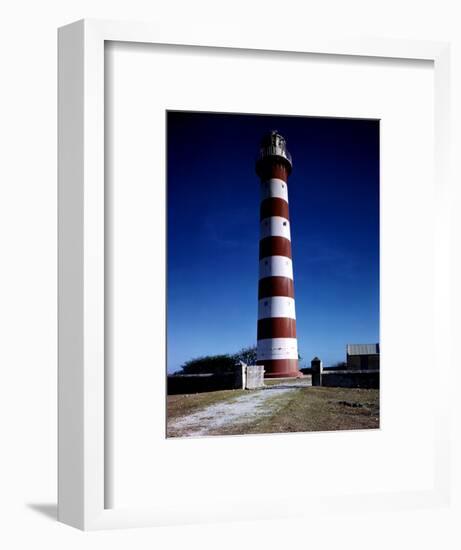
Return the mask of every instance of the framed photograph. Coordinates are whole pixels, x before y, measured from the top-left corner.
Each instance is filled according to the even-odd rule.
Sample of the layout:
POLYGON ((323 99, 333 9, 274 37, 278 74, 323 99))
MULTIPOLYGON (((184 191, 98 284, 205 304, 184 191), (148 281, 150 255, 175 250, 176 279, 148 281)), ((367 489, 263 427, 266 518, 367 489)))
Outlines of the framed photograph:
POLYGON ((167 437, 191 437, 379 428, 379 120, 206 112, 170 111, 166 112, 167 138, 167 437))
POLYGON ((347 505, 380 509, 438 506, 449 501, 448 405, 438 391, 450 366, 450 311, 449 282, 449 178, 448 168, 449 72, 448 47, 441 43, 365 40, 361 42, 297 39, 218 36, 213 32, 175 36, 145 24, 81 21, 59 29, 59 520, 82 529, 93 529, 266 518, 311 517, 325 510, 340 512, 347 505))

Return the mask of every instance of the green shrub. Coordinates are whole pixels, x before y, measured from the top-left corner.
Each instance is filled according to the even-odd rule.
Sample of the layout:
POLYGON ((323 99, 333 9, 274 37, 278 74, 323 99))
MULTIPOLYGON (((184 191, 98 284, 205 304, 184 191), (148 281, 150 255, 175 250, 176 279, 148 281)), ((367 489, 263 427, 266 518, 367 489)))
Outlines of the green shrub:
POLYGON ((238 352, 234 354, 230 354, 210 355, 194 358, 184 363, 176 374, 197 374, 218 373, 220 374, 233 371, 236 364, 241 361, 249 365, 256 364, 256 346, 248 346, 250 347, 243 348, 238 352))

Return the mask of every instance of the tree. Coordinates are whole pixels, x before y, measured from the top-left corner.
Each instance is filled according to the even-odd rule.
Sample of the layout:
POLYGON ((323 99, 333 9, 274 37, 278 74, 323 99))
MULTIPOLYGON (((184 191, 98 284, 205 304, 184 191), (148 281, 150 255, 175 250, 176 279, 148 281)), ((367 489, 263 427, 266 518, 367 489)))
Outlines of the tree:
POLYGON ((189 360, 182 365, 180 369, 182 370, 175 374, 195 374, 220 373, 229 372, 233 370, 236 362, 233 356, 226 354, 214 355, 203 356, 189 360))
POLYGON ((181 367, 181 370, 176 372, 175 374, 200 374, 217 373, 221 374, 227 372, 232 372, 239 361, 241 361, 248 365, 252 365, 256 364, 257 355, 256 346, 248 346, 233 354, 210 355, 197 357, 185 362, 181 367))
POLYGON ((257 346, 249 346, 243 348, 233 356, 235 361, 236 362, 241 361, 248 365, 255 365, 257 360, 257 346))

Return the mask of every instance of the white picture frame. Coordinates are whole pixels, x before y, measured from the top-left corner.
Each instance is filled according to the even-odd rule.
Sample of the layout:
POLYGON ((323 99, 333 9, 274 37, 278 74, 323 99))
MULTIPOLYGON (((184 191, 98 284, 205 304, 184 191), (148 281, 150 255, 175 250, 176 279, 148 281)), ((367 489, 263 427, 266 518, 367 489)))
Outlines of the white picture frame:
MULTIPOLYGON (((289 40, 271 35, 265 42, 256 36, 221 36, 211 29, 207 33, 191 30, 176 37, 170 30, 147 24, 83 20, 59 29, 59 348, 59 441, 58 514, 60 521, 82 529, 96 529, 174 524, 174 517, 162 513, 160 501, 155 508, 105 509, 107 497, 107 461, 105 455, 105 436, 104 297, 104 42, 111 41, 257 50, 423 60, 434 62, 435 87, 435 178, 440 191, 434 208, 437 219, 437 266, 439 282, 447 278, 449 261, 449 164, 449 46, 443 43, 394 40, 364 40, 358 41, 295 37, 289 40)), ((393 507, 397 498, 402 505, 430 505, 447 502, 450 479, 446 465, 449 458, 449 435, 444 421, 449 411, 441 407, 437 420, 438 439, 436 453, 438 477, 436 485, 422 494, 395 495, 386 505, 393 507)), ((449 346, 444 345, 450 332, 449 295, 444 287, 437 297, 437 319, 446 319, 444 326, 439 323, 436 329, 443 368, 449 368, 451 361, 449 346)))

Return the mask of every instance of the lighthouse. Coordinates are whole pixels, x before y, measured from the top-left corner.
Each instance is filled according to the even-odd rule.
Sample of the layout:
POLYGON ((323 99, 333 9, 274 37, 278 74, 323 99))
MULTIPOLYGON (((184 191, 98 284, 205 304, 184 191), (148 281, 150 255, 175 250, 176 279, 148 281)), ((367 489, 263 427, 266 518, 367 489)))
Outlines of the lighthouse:
POLYGON ((256 172, 260 179, 260 225, 258 303, 257 342, 257 364, 264 365, 266 378, 299 377, 295 306, 288 196, 288 178, 292 170, 292 161, 284 137, 274 130, 262 138, 258 157, 256 163, 256 172))

